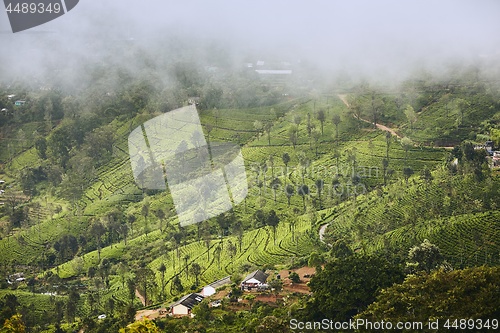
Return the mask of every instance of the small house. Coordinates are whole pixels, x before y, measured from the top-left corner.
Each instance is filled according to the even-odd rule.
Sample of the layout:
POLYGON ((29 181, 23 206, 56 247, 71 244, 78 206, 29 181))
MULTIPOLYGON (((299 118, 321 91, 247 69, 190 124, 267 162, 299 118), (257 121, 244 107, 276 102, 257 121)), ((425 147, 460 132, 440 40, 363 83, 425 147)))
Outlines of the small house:
POLYGON ((172 316, 189 316, 193 317, 193 314, 191 312, 194 307, 203 301, 204 297, 203 295, 197 293, 193 293, 183 297, 179 300, 170 306, 172 316))
POLYGON ((261 270, 256 270, 245 277, 245 278, 241 283, 241 289, 244 291, 250 291, 255 290, 255 291, 260 289, 266 285, 266 281, 268 277, 266 273, 261 270))
POLYGON ((231 283, 230 276, 228 276, 224 278, 216 281, 204 287, 201 294, 205 297, 207 297, 215 294, 216 293, 216 289, 226 285, 228 285, 231 283))
POLYGON ((491 141, 486 141, 484 147, 486 151, 490 156, 493 155, 494 143, 494 142, 490 140, 491 141))
POLYGON ((187 101, 189 105, 199 105, 201 100, 201 98, 197 96, 190 96, 192 97, 188 97, 188 101, 187 101))
POLYGON ((21 106, 25 105, 26 101, 22 100, 18 100, 16 101, 15 102, 15 106, 21 106))

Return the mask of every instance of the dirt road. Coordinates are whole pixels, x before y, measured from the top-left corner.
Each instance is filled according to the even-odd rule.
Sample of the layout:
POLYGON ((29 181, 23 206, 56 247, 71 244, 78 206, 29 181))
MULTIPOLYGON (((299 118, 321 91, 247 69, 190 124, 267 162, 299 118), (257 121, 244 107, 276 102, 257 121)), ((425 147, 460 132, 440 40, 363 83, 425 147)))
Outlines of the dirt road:
MULTIPOLYGON (((376 127, 381 130, 390 132, 393 136, 395 136, 400 139, 402 138, 396 131, 386 126, 380 124, 376 124, 376 127)), ((339 94, 338 96, 347 107, 349 107, 349 104, 346 97, 347 97, 347 95, 339 94)), ((360 120, 367 123, 373 124, 371 121, 361 118, 358 119, 360 120)))

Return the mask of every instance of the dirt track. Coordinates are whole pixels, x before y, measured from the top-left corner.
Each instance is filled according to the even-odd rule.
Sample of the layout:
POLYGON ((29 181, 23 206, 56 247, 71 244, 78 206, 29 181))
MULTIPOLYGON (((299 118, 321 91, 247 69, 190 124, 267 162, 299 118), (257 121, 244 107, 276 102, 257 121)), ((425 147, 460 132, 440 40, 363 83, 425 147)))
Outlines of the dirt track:
MULTIPOLYGON (((403 137, 401 136, 392 129, 386 126, 380 124, 376 124, 376 127, 384 131, 388 131, 389 132, 394 136, 395 136, 400 139, 403 137)), ((349 103, 347 102, 346 95, 339 94, 338 96, 347 107, 349 107, 349 103)), ((367 123, 373 124, 371 121, 361 118, 358 119, 360 120, 367 123)))
MULTIPOLYGON (((403 137, 400 135, 393 129, 381 124, 376 124, 376 127, 381 130, 390 132, 393 136, 396 136, 399 140, 403 137)), ((349 104, 347 100, 347 95, 343 94, 339 94, 337 95, 348 108, 349 104)), ((439 148, 447 149, 449 150, 454 149, 454 147, 448 146, 434 146, 432 147, 439 148)), ((360 120, 367 123, 373 124, 371 121, 361 118, 358 119, 360 120)))

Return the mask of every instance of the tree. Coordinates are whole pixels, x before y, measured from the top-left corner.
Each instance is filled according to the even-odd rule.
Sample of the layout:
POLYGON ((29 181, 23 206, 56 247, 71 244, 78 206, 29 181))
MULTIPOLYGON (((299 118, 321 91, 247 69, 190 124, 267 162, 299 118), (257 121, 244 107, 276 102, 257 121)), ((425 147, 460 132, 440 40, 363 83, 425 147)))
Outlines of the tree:
POLYGON ((104 234, 106 230, 100 220, 96 219, 95 218, 91 224, 90 230, 90 234, 94 237, 95 237, 97 246, 98 256, 98 262, 100 262, 101 246, 101 238, 104 234))
POLYGON ((308 262, 308 266, 311 267, 320 267, 324 262, 324 260, 322 256, 316 252, 312 252, 309 257, 308 262))
POLYGON ((323 269, 317 270, 308 285, 315 296, 306 306, 307 319, 314 320, 320 318, 327 318, 337 321, 347 321, 357 314, 365 310, 367 306, 375 300, 376 293, 381 289, 402 281, 404 276, 401 268, 395 265, 382 256, 367 256, 353 255, 326 263, 323 269))
POLYGON ((320 206, 320 210, 322 209, 322 205, 321 194, 324 187, 324 181, 321 179, 317 179, 315 183, 317 190, 320 206))
POLYGON ((154 272, 148 267, 141 267, 135 271, 137 283, 138 288, 140 288, 144 298, 144 305, 147 306, 149 305, 150 301, 148 297, 150 292, 156 287, 155 276, 154 272))
POLYGON ((203 229, 202 234, 203 240, 207 249, 207 260, 210 261, 210 253, 211 239, 210 226, 207 220, 206 222, 203 222, 203 229))
POLYGON ((68 297, 66 305, 66 316, 69 323, 74 322, 77 311, 78 305, 78 301, 80 300, 80 296, 76 290, 77 289, 71 288, 68 297))
POLYGON ((210 124, 206 124, 205 127, 205 129, 207 133, 207 143, 210 143, 210 135, 213 129, 213 126, 210 124))
POLYGON ((383 172, 383 176, 384 186, 386 185, 387 177, 387 170, 389 163, 388 159, 384 158, 385 159, 382 159, 383 172))
POLYGON ((357 151, 356 147, 352 147, 351 149, 348 149, 345 151, 346 155, 346 161, 350 163, 352 168, 351 171, 351 176, 352 176, 356 175, 357 159, 357 151))
POLYGON ((429 240, 425 239, 420 245, 412 247, 409 251, 408 256, 407 268, 410 273, 412 273, 420 271, 424 271, 428 273, 432 270, 441 267, 445 262, 440 250, 436 245, 432 244, 429 240))
POLYGON ((263 123, 261 121, 257 120, 253 123, 254 128, 257 133, 258 137, 259 137, 259 136, 262 131, 264 127, 263 123))
POLYGON ((271 227, 273 231, 273 238, 274 244, 275 246, 276 234, 276 228, 278 225, 280 221, 280 220, 275 211, 273 210, 271 210, 268 214, 266 220, 266 224, 270 226, 272 226, 271 227))
POLYGON ((136 220, 136 216, 131 214, 127 215, 127 220, 130 226, 131 231, 133 232, 133 225, 136 220))
POLYGON ((197 263, 195 262, 191 264, 191 266, 190 270, 191 274, 195 276, 196 284, 197 286, 199 283, 199 277, 202 271, 202 267, 197 263))
POLYGON ((109 287, 109 276, 111 267, 111 263, 108 258, 104 258, 100 264, 98 268, 98 272, 101 277, 102 280, 105 284, 108 289, 109 287))
POLYGON ((403 173, 405 180, 406 184, 408 187, 408 182, 409 178, 413 175, 414 172, 412 168, 408 167, 406 167, 403 169, 403 173))
POLYGON ((413 145, 413 144, 412 140, 407 137, 403 137, 400 142, 402 147, 405 152, 405 165, 407 162, 408 156, 408 152, 411 148, 413 145))
POLYGON ((178 275, 175 275, 175 276, 172 281, 172 286, 173 288, 176 292, 180 293, 184 291, 184 288, 178 275))
POLYGON ((353 99, 349 104, 349 109, 352 114, 359 120, 360 120, 363 112, 361 105, 359 102, 353 99))
POLYGON ((266 217, 265 213, 261 210, 260 209, 255 211, 253 216, 256 222, 256 227, 258 227, 262 225, 264 225, 266 217))
POLYGON ((302 120, 301 116, 300 115, 296 115, 293 117, 293 121, 294 123, 297 127, 298 128, 302 120))
POLYGON ((309 158, 307 156, 304 152, 300 152, 297 157, 299 161, 299 163, 302 167, 302 181, 305 182, 305 175, 310 162, 309 158))
POLYGON ((268 144, 270 147, 271 141, 271 135, 272 123, 270 122, 266 122, 263 128, 267 135, 268 140, 268 144))
POLYGON ((221 246, 219 245, 218 244, 214 250, 214 256, 217 261, 218 265, 219 270, 220 268, 220 258, 222 250, 221 246))
POLYGON ((460 118, 458 121, 459 124, 462 125, 464 124, 465 112, 470 106, 470 104, 468 101, 461 98, 455 100, 455 104, 460 114, 460 118))
POLYGON ((336 148, 333 152, 333 156, 331 157, 335 158, 336 162, 336 172, 337 170, 336 174, 338 175, 340 174, 339 169, 339 160, 341 156, 341 154, 339 150, 337 149, 336 148))
POLYGON ((313 130, 311 134, 312 137, 315 143, 315 153, 316 159, 318 156, 318 151, 319 141, 320 137, 321 137, 319 132, 315 130, 313 130))
POLYGON ((144 218, 144 228, 146 236, 146 237, 148 236, 149 228, 148 218, 149 214, 149 203, 145 202, 147 203, 143 204, 141 211, 141 214, 144 218))
POLYGON ((110 125, 93 130, 85 135, 84 144, 82 149, 84 150, 86 155, 91 158, 95 167, 100 166, 104 164, 109 161, 113 153, 114 137, 114 132, 110 125))
POLYGON ((297 193, 302 197, 303 201, 304 210, 306 209, 305 200, 306 197, 309 193, 309 187, 307 185, 303 184, 302 185, 298 187, 297 193))
POLYGON ((392 139, 392 134, 388 131, 387 130, 385 135, 386 143, 386 158, 389 162, 389 152, 390 146, 392 139))
POLYGON ((36 137, 35 146, 37 153, 40 158, 45 160, 47 157, 47 141, 44 136, 39 136, 37 139, 36 137))
POLYGON ((288 130, 288 135, 289 139, 292 144, 294 149, 296 148, 296 146, 298 139, 298 127, 295 125, 291 125, 288 130))
POLYGON ((165 285, 165 277, 166 267, 163 261, 158 269, 159 273, 160 271, 161 277, 161 294, 160 298, 163 300, 165 296, 165 291, 164 293, 165 285))
POLYGON ((180 259, 179 247, 181 243, 182 237, 182 233, 178 232, 174 232, 171 236, 171 240, 173 241, 176 251, 178 260, 180 259))
POLYGON ((321 135, 325 134, 324 133, 324 123, 326 119, 325 111, 323 110, 319 110, 317 114, 317 118, 321 125, 321 135))
POLYGON ((431 171, 427 168, 429 167, 425 166, 424 169, 421 170, 420 177, 423 180, 427 183, 431 183, 433 179, 433 177, 431 171))
POLYGON ((405 110, 404 111, 405 114, 407 118, 409 124, 410 130, 413 130, 413 126, 416 121, 417 121, 417 117, 416 113, 411 105, 407 105, 405 110))
POLYGON ((237 252, 237 248, 236 247, 231 241, 232 240, 228 240, 227 249, 227 251, 232 261, 237 252))
POLYGON ((64 235, 54 243, 53 248, 57 251, 61 263, 73 258, 77 252, 79 247, 78 246, 78 242, 75 236, 71 235, 64 235))
POLYGON ((375 128, 378 120, 378 117, 380 113, 383 106, 383 102, 380 98, 375 96, 375 91, 372 91, 371 96, 371 100, 370 109, 372 116, 374 126, 375 128))
POLYGON ((369 305, 367 309, 354 318, 364 319, 372 321, 383 320, 388 322, 427 321, 432 318, 441 322, 451 319, 471 318, 479 319, 498 318, 500 314, 498 303, 500 296, 500 268, 482 266, 453 271, 437 270, 427 273, 422 272, 407 276, 404 282, 394 285, 382 290, 373 303, 369 305))
POLYGON ((290 202, 291 198, 295 193, 295 189, 293 185, 289 184, 285 186, 285 193, 287 197, 288 203, 288 207, 290 207, 290 202))
POLYGON ((1 330, 0 331, 2 333, 22 333, 26 332, 26 327, 24 323, 20 314, 14 314, 14 315, 7 319, 5 321, 1 330))
POLYGON ((336 114, 332 116, 332 122, 335 126, 336 130, 336 136, 337 146, 339 143, 339 134, 338 127, 341 122, 341 118, 340 115, 336 114))
POLYGON ((339 239, 332 244, 331 252, 330 252, 332 257, 338 259, 344 259, 352 255, 353 255, 353 251, 349 248, 348 243, 343 239, 339 239))
POLYGON ((290 327, 289 329, 288 323, 283 320, 278 319, 276 316, 266 316, 259 322, 258 326, 255 327, 255 332, 258 333, 275 333, 277 332, 286 333, 290 332, 290 327))
POLYGON ((288 177, 288 165, 291 159, 288 153, 285 152, 282 156, 282 160, 285 166, 285 175, 286 173, 285 180, 285 184, 288 177))
POLYGON ((162 232, 162 222, 165 218, 166 216, 165 212, 161 209, 157 209, 154 211, 154 215, 159 219, 160 223, 160 232, 162 232))
POLYGON ((154 322, 147 319, 139 321, 137 321, 131 324, 124 328, 120 329, 119 333, 146 333, 144 332, 153 333, 159 333, 161 332, 158 328, 154 322))
POLYGON ((236 235, 238 242, 240 254, 242 251, 242 245, 244 233, 243 227, 240 221, 238 221, 232 225, 232 231, 233 235, 236 235))
POLYGON ((295 272, 291 272, 289 275, 289 279, 294 283, 300 283, 301 279, 300 281, 300 276, 295 272))
POLYGON ((274 156, 275 155, 271 154, 269 156, 269 165, 271 168, 272 176, 274 179, 274 156))
POLYGON ((184 261, 185 261, 185 265, 186 279, 189 277, 189 268, 188 263, 190 258, 191 258, 189 254, 185 254, 183 257, 184 261))
POLYGON ((283 287, 283 281, 280 279, 274 279, 269 282, 269 287, 271 287, 271 289, 275 294, 276 300, 279 293, 282 291, 283 287))
POLYGON ((129 231, 129 228, 127 224, 125 223, 121 223, 118 228, 118 232, 123 239, 126 247, 127 244, 127 239, 129 231))
POLYGON ((271 181, 270 186, 274 193, 274 201, 276 204, 276 192, 281 186, 281 180, 279 178, 275 178, 271 181))

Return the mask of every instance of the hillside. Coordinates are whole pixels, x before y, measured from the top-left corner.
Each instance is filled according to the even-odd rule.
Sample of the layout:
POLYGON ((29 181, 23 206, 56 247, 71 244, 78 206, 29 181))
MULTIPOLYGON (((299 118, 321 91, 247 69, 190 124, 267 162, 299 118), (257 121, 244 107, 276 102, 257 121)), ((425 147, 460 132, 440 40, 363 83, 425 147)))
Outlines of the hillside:
MULTIPOLYGON (((139 294, 146 306, 167 304, 192 290, 228 275, 244 275, 257 267, 275 271, 305 265, 314 254, 320 253, 323 261, 329 257, 329 248, 318 239, 319 226, 328 224, 325 242, 333 244, 342 239, 354 252, 368 254, 392 252, 404 258, 409 248, 427 239, 438 245, 446 258, 455 268, 498 263, 499 176, 464 158, 453 171, 449 150, 426 143, 417 125, 432 121, 433 110, 442 110, 441 96, 433 100, 419 111, 411 130, 406 128, 406 122, 392 106, 393 101, 380 91, 385 114, 378 120, 415 141, 408 143, 357 118, 355 106, 366 103, 365 93, 349 94, 350 108, 338 97, 287 96, 277 103, 252 107, 198 108, 206 140, 212 142, 230 142, 239 144, 244 158, 249 190, 247 198, 231 211, 193 226, 180 227, 170 192, 142 189, 135 184, 129 159, 127 138, 132 129, 162 113, 144 108, 139 112, 118 112, 109 106, 128 102, 124 97, 102 102, 76 116, 69 111, 84 104, 61 93, 49 95, 56 101, 65 101, 60 120, 30 121, 37 109, 23 109, 25 120, 8 119, 2 130, 2 144, 11 150, 1 155, 0 179, 4 180, 0 221, 2 236, 0 240, 1 267, 4 275, 22 272, 29 282, 2 286, 23 294, 29 287, 41 300, 37 311, 46 306, 48 292, 68 296, 71 290, 78 289, 78 318, 92 317, 101 312, 125 312, 141 305, 139 294), (97 115, 108 105, 102 118, 97 115)), ((491 103, 491 111, 472 113, 468 119, 481 129, 498 107, 487 93, 481 100, 491 103)), ((457 130, 453 122, 442 124, 450 131, 457 130)), ((363 105, 362 119, 370 117, 363 105)))

